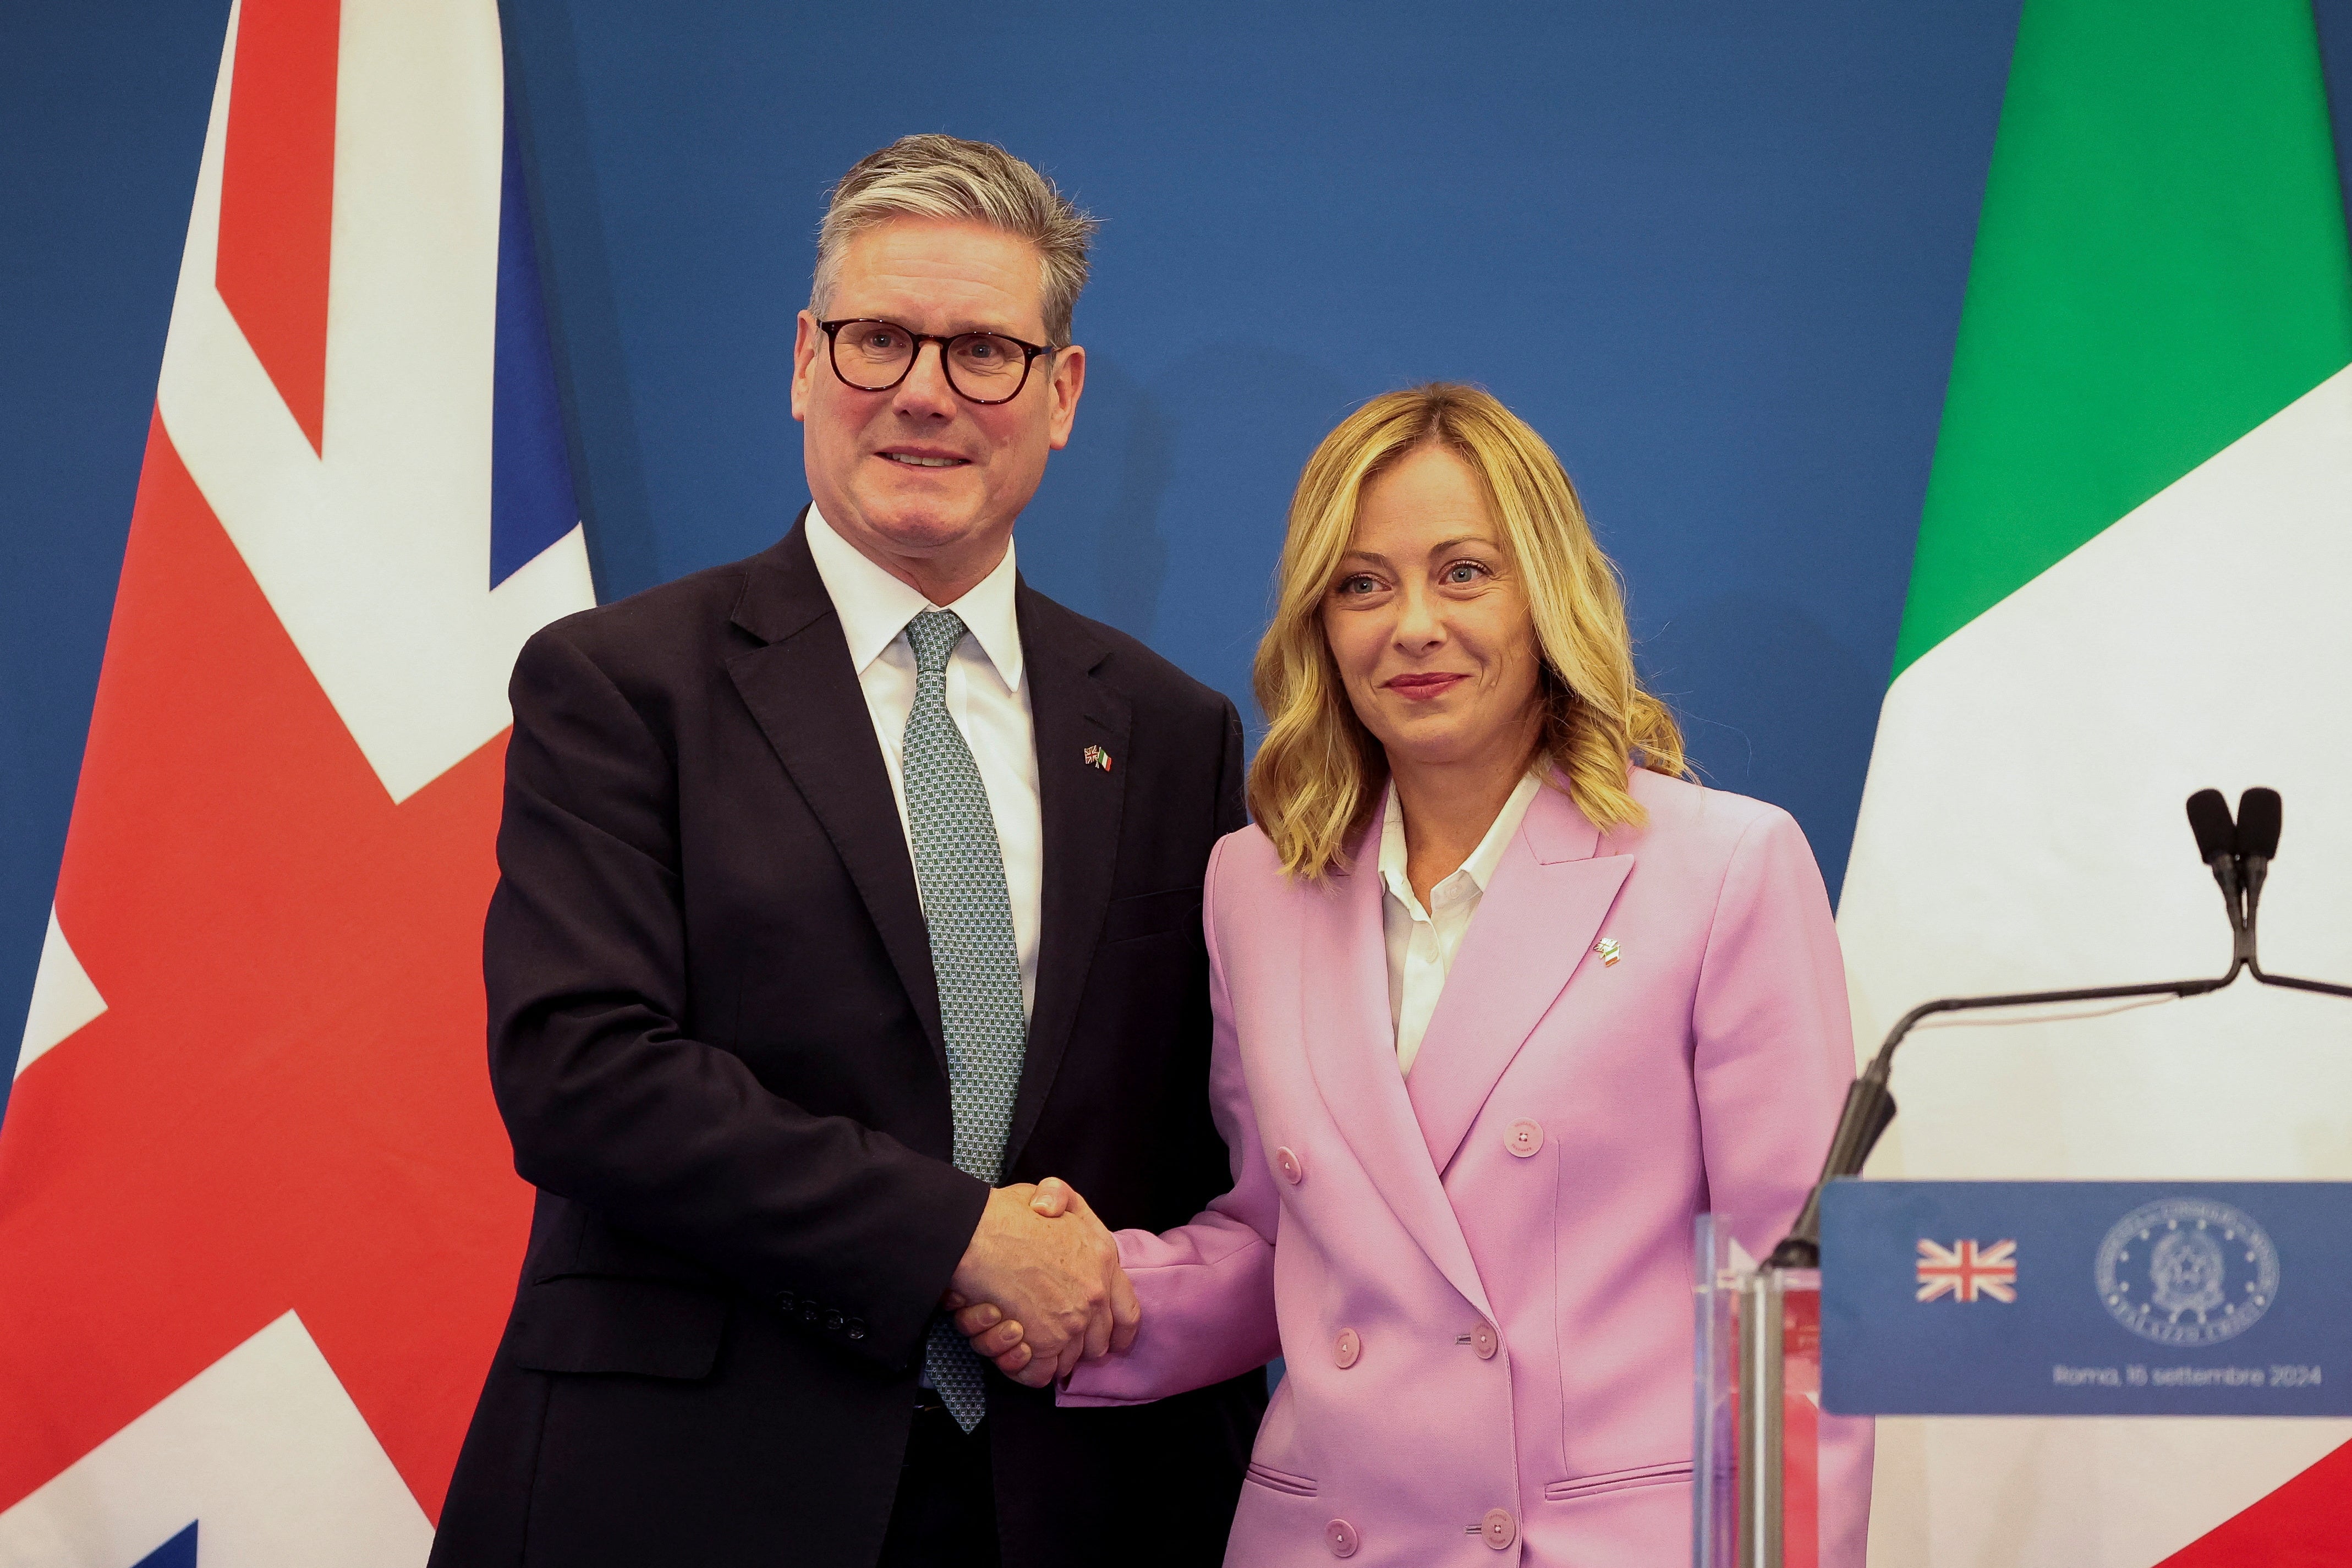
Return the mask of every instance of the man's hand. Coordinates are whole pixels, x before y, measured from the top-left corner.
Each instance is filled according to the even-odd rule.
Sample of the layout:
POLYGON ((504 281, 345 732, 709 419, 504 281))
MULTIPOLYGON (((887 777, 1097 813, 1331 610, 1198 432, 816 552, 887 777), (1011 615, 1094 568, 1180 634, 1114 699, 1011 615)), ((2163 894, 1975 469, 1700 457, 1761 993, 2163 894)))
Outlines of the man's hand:
POLYGON ((1018 1383, 1046 1387, 1087 1360, 1131 1345, 1139 1321, 1139 1307, 1118 1261, 1115 1239, 1076 1193, 1057 1180, 994 1190, 944 1301, 978 1352, 1018 1383))

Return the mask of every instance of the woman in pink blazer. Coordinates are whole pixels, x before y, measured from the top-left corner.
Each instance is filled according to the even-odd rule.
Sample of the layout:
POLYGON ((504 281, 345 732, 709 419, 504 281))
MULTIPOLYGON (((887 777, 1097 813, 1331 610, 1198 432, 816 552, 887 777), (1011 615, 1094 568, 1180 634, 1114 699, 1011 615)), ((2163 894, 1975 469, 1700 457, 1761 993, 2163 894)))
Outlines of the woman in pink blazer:
MULTIPOLYGON (((1219 844, 1204 893, 1216 1028, 1211 1087, 1235 1173, 1234 1191, 1177 1231, 1118 1235, 1142 1316, 1132 1349, 1082 1364, 1058 1395, 1066 1405, 1148 1402, 1286 1358, 1233 1523, 1228 1564, 1494 1563, 1649 1568, 1690 1561, 1693 1216, 1711 1208, 1760 1257, 1793 1216, 1823 1152, 1853 1063, 1842 963, 1822 881, 1800 828, 1778 807, 1686 783, 1673 719, 1636 683, 1620 591, 1559 462, 1535 432, 1479 390, 1439 384, 1376 398, 1327 437, 1301 478, 1255 686, 1272 726, 1250 780, 1255 824, 1219 844)), ((1819 1562, 1861 1563, 1871 1446, 1867 1423, 1823 1422, 1819 1562)), ((961 1319, 983 1353, 1034 1382, 1019 1326, 980 1305, 961 1319)), ((1049 1185, 1044 1203, 1083 1201, 1049 1185)))

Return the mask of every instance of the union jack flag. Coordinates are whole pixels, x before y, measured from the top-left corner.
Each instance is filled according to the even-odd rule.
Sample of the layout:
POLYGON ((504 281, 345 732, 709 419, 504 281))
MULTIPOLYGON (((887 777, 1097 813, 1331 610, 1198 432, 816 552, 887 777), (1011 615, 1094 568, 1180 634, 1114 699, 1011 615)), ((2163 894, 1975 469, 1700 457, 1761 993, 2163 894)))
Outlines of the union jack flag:
POLYGON ((1924 1302, 1949 1294, 1961 1303, 1977 1301, 1979 1292, 2001 1302, 2014 1302, 2016 1276, 2015 1240, 2004 1239, 1985 1249, 1973 1239, 1958 1240, 1949 1249, 1924 1237, 1917 1242, 1917 1300, 1924 1302))
POLYGON ((491 888, 512 659, 534 629, 593 600, 562 441, 528 215, 504 106, 495 0, 238 0, 230 15, 118 594, 0 1157, 0 1566, 173 1568, 206 1564, 417 1568, 506 1310, 530 1213, 487 1089, 478 934, 491 888))

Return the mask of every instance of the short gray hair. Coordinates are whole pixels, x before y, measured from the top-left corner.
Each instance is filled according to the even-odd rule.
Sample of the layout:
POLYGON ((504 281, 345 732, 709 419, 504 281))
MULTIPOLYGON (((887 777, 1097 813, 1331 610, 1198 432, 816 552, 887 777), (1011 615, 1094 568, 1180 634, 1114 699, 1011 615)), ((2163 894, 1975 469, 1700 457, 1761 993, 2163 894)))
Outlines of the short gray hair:
POLYGON ((1041 255, 1043 317, 1051 347, 1068 347, 1075 305, 1088 276, 1087 243, 1098 222, 1075 205, 1046 176, 999 146, 936 133, 909 134, 858 161, 834 187, 820 227, 811 310, 824 317, 844 250, 854 237, 898 217, 973 220, 1030 242, 1041 255))

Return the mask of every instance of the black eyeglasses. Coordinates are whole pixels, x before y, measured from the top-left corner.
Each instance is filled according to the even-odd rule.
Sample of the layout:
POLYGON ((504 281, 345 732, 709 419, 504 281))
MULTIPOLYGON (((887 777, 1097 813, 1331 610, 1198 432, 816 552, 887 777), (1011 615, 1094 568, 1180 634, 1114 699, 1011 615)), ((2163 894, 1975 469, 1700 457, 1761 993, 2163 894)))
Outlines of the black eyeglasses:
POLYGON ((857 390, 882 391, 897 387, 910 373, 923 343, 940 344, 940 363, 952 391, 974 404, 997 405, 1011 401, 1024 389, 1034 360, 1055 350, 996 333, 971 332, 944 336, 915 332, 892 321, 869 319, 844 319, 816 323, 828 337, 828 359, 839 381, 857 390))

